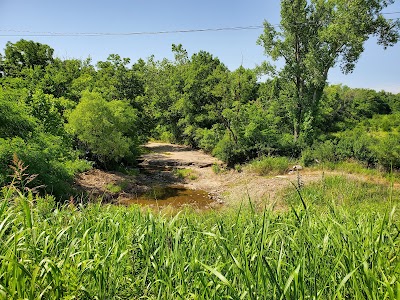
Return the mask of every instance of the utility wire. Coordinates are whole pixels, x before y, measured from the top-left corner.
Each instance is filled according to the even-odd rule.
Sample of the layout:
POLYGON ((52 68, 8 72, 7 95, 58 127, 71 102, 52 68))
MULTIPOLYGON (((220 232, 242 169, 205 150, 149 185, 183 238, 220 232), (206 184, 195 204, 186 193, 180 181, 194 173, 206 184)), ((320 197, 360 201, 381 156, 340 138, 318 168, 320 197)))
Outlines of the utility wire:
POLYGON ((398 12, 392 12, 380 13, 383 14, 388 14, 386 15, 395 14, 399 14, 400 12, 400 11, 396 11, 398 12))
POLYGON ((256 25, 252 26, 247 26, 227 27, 217 28, 195 29, 181 30, 159 31, 155 31, 133 32, 127 32, 111 33, 112 32, 75 33, 48 32, 19 31, 15 30, 6 30, 0 29, 0 32, 8 32, 23 33, 21 34, 0 34, 0 36, 54 36, 81 36, 85 37, 96 36, 121 36, 144 35, 155 35, 164 34, 185 33, 206 32, 229 31, 251 30, 264 28, 262 25, 256 25))
MULTIPOLYGON (((194 29, 180 30, 158 31, 127 32, 114 32, 116 33, 108 32, 74 32, 41 32, 22 30, 4 29, 0 29, 0 32, 6 32, 10 32, 10 34, 2 34, 0 33, 0 37, 55 37, 85 37, 108 36, 123 36, 146 35, 175 34, 180 33, 212 32, 227 31, 255 30, 261 29, 265 26, 262 25, 253 25, 249 26, 245 26, 227 27, 216 28, 194 29)), ((399 14, 400 12, 388 12, 383 14, 399 14)), ((273 24, 272 27, 280 27, 280 24, 273 24)), ((390 20, 399 20, 400 18, 391 18, 390 20)))

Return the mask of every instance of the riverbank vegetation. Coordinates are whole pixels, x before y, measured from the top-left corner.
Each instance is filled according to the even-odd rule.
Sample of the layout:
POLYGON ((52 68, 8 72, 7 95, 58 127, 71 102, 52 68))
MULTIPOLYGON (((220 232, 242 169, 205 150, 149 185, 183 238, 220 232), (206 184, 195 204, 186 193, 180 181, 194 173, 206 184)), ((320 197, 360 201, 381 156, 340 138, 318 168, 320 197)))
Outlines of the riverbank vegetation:
MULTIPOLYGON (((231 71, 215 55, 203 50, 189 55, 182 45, 172 45, 173 59, 139 59, 135 63, 114 53, 102 61, 57 58, 49 45, 22 39, 14 43, 8 42, 0 56, 0 187, 0 298, 9 299, 367 299, 400 299, 400 227, 398 178, 400 167, 400 94, 327 83, 329 70, 338 65, 345 74, 353 70, 368 38, 374 35, 385 48, 398 42, 400 21, 385 18, 380 12, 394 1, 330 1, 282 0, 281 27, 266 22, 258 42, 269 59, 284 62, 280 69, 267 62, 253 69, 239 68, 231 71), (207 213, 184 209, 177 213, 156 212, 133 205, 129 207, 91 202, 74 190, 75 175, 93 168, 122 171, 133 176, 141 171, 135 165, 143 144, 151 138, 186 145, 203 150, 222 160, 226 165, 214 164, 209 168, 221 176, 230 167, 239 172, 250 170, 261 175, 276 175, 286 173, 289 166, 299 163, 306 167, 341 170, 358 176, 322 176, 319 181, 304 186, 300 172, 292 187, 283 191, 274 191, 282 205, 274 211, 247 198, 241 199, 241 204, 223 211, 210 209, 207 213), (366 176, 385 180, 386 185, 372 183, 366 176)), ((131 181, 105 183, 105 189, 111 193, 120 194, 131 181)), ((176 177, 195 181, 198 175, 192 169, 178 169, 174 171, 176 177)))
POLYGON ((218 299, 222 298, 239 299, 341 299, 345 298, 358 299, 374 298, 381 299, 396 299, 400 296, 399 275, 400 231, 399 214, 395 207, 399 202, 399 192, 375 185, 338 177, 324 177, 321 182, 302 188, 286 190, 284 198, 291 209, 279 212, 256 209, 249 199, 244 199, 240 207, 221 213, 217 211, 201 214, 188 210, 173 215, 153 212, 136 206, 123 206, 92 204, 87 205, 72 203, 59 207, 52 196, 38 197, 14 187, 4 189, 0 205, 0 256, 0 296, 9 299, 74 299, 127 299, 135 298, 158 299, 218 299))
MULTIPOLYGON (((399 110, 400 96, 385 92, 329 85, 325 88, 317 115, 306 131, 295 140, 291 131, 291 122, 284 107, 287 103, 277 95, 277 78, 257 83, 256 71, 242 68, 232 72, 226 69, 218 59, 205 52, 196 53, 191 58, 187 57, 183 49, 174 47, 177 61, 141 61, 129 66, 126 60, 112 54, 106 62, 99 62, 95 67, 87 61, 69 60, 64 61, 51 57, 46 65, 26 66, 14 77, 8 74, 0 79, 0 106, 1 114, 0 153, 1 185, 8 183, 9 165, 14 153, 29 166, 30 172, 39 175, 34 184, 46 184, 45 192, 54 194, 59 197, 68 197, 73 176, 95 165, 101 168, 114 169, 133 165, 139 152, 138 145, 150 137, 177 143, 185 143, 213 154, 231 166, 265 156, 286 156, 307 166, 318 163, 338 163, 344 161, 355 161, 367 168, 378 168, 388 171, 400 168, 400 139, 399 110)), ((35 42, 19 41, 16 45, 9 43, 7 49, 26 44, 36 46, 35 42)), ((6 55, 3 62, 9 59, 6 55)))
POLYGON ((347 7, 344 1, 321 3, 314 1, 282 1, 282 21, 279 30, 267 22, 258 42, 271 60, 283 60, 285 66, 278 68, 267 62, 253 69, 239 68, 231 71, 216 57, 205 50, 189 55, 182 45, 172 45, 174 60, 150 58, 134 62, 112 53, 107 60, 94 63, 89 60, 54 58, 54 50, 48 45, 22 39, 14 43, 7 43, 0 59, 0 186, 10 182, 8 166, 15 154, 30 167, 30 172, 39 175, 31 184, 43 185, 42 193, 50 193, 61 199, 69 198, 74 175, 93 166, 108 170, 123 169, 133 165, 140 151, 138 146, 151 138, 187 145, 204 150, 222 160, 230 167, 266 156, 276 157, 284 156, 308 166, 317 163, 336 163, 344 161, 356 161, 366 167, 394 171, 400 168, 400 94, 327 84, 329 69, 339 65, 345 73, 351 72, 363 49, 362 45, 370 36, 377 35, 379 44, 390 48, 399 38, 399 22, 385 18, 379 13, 392 1, 379 1, 375 3, 356 3, 347 7), (358 18, 362 10, 364 18, 358 18))

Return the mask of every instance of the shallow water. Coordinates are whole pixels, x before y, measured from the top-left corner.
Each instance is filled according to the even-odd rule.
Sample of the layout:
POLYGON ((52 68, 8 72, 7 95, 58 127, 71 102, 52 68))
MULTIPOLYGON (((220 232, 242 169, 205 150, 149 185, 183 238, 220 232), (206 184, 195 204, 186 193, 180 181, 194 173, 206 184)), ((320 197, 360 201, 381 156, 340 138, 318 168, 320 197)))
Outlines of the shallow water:
POLYGON ((169 186, 165 187, 153 187, 151 191, 137 198, 133 199, 127 199, 120 202, 122 204, 128 205, 133 204, 137 204, 145 206, 149 206, 153 208, 163 208, 168 206, 179 209, 184 207, 189 206, 196 209, 204 210, 209 209, 215 206, 216 202, 210 198, 207 192, 200 190, 193 190, 187 189, 181 186, 169 186))

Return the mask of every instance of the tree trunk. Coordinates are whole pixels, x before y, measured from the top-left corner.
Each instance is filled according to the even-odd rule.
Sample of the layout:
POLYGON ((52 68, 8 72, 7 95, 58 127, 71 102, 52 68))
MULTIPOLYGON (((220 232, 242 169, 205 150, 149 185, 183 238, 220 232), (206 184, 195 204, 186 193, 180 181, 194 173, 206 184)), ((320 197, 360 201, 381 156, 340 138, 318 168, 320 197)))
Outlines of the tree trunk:
POLYGON ((297 142, 301 132, 302 114, 302 107, 298 100, 294 118, 293 130, 294 142, 297 142))

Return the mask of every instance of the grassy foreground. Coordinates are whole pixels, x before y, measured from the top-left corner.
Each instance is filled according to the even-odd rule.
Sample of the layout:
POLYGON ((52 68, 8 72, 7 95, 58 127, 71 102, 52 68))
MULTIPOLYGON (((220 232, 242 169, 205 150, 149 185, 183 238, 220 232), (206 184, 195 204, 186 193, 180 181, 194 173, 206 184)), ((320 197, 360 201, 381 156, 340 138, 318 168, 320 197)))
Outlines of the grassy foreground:
MULTIPOLYGON (((288 196, 294 209, 285 213, 256 212, 247 204, 235 211, 201 214, 185 211, 173 216, 165 216, 143 211, 136 207, 124 207, 95 205, 55 208, 53 199, 20 195, 16 197, 4 196, 0 204, 0 299, 400 299, 400 221, 394 207, 392 196, 377 202, 373 195, 382 195, 382 190, 369 187, 365 204, 345 205, 335 201, 339 196, 331 193, 331 187, 346 180, 328 178, 324 180, 325 192, 318 194, 319 199, 310 201, 310 189, 321 189, 318 184, 304 190, 304 205, 292 194, 288 196)), ((346 189, 358 190, 364 188, 346 181, 346 189)))

